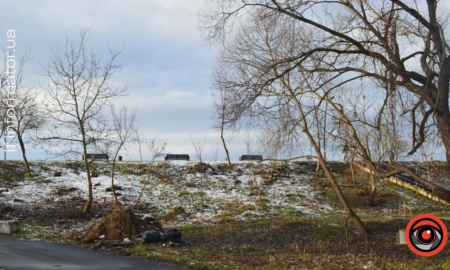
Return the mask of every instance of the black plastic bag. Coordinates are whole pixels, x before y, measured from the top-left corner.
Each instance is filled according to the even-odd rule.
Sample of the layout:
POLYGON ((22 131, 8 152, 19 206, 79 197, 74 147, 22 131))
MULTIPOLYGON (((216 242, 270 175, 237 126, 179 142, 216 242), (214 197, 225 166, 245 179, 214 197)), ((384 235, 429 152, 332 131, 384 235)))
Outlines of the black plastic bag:
POLYGON ((151 243, 155 243, 160 241, 161 239, 161 234, 160 232, 149 230, 151 231, 146 231, 142 233, 141 232, 142 239, 143 237, 143 242, 151 243))
POLYGON ((179 243, 181 240, 181 231, 177 229, 169 229, 164 232, 164 240, 167 242, 179 243))

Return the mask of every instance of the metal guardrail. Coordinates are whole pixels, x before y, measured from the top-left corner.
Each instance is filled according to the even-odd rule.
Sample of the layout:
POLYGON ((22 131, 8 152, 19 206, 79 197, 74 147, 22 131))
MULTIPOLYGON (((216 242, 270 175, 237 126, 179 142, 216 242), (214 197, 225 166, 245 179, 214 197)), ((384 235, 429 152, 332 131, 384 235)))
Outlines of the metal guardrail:
MULTIPOLYGON (((423 189, 428 192, 432 192, 432 189, 429 188, 420 183, 418 183, 416 179, 409 175, 405 175, 405 173, 398 173, 393 176, 404 181, 410 184, 423 189)), ((382 164, 379 169, 386 172, 393 168, 395 167, 390 165, 384 164, 382 164)))

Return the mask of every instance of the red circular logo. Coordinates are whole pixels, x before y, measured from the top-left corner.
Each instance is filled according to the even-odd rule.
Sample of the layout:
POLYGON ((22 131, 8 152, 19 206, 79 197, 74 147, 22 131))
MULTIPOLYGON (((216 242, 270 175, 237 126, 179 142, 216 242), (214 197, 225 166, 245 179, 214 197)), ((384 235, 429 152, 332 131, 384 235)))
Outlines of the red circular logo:
POLYGON ((447 239, 447 229, 442 220, 435 216, 430 214, 423 214, 413 218, 408 224, 405 233, 405 240, 409 248, 416 254, 422 256, 432 256, 436 254, 442 250, 446 243, 447 239))

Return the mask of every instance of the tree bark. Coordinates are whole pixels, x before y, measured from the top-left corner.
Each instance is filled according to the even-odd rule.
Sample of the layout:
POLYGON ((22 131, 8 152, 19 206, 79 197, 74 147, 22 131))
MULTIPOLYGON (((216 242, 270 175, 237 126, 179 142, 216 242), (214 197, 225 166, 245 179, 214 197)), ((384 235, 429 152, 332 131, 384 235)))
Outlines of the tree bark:
POLYGON ((270 177, 269 182, 272 182, 273 181, 274 171, 274 163, 272 160, 271 165, 271 173, 270 177))
MULTIPOLYGON (((317 138, 318 144, 317 142, 319 151, 320 153, 321 146, 320 142, 319 131, 318 132, 317 138)), ((320 163, 318 158, 317 161, 316 173, 317 172, 318 172, 320 167, 320 163)))
POLYGON ((86 171, 88 183, 88 200, 84 208, 83 212, 85 213, 90 212, 91 206, 93 201, 92 188, 92 184, 88 161, 86 144, 85 140, 85 136, 83 132, 83 140, 82 138, 84 157, 84 163, 86 171))
POLYGON ((354 171, 353 165, 354 159, 355 156, 353 155, 351 160, 350 165, 352 176, 353 183, 355 184, 356 182, 354 171))
POLYGON ((446 158, 447 164, 450 168, 450 114, 448 105, 447 103, 447 108, 443 108, 447 110, 446 111, 445 113, 440 112, 436 112, 435 116, 439 132, 441 136, 446 152, 446 158))
MULTIPOLYGON (((317 155, 321 165, 323 169, 334 189, 339 199, 339 200, 343 206, 344 210, 347 214, 349 218, 353 221, 360 232, 365 235, 372 232, 371 231, 371 230, 365 226, 365 225, 353 211, 346 200, 339 186, 331 173, 326 165, 322 155, 318 149, 316 149, 317 155)), ((316 148, 315 144, 312 145, 316 148)))
POLYGON ((117 199, 117 197, 114 185, 114 174, 115 164, 115 160, 114 158, 112 165, 111 180, 112 186, 111 186, 112 188, 116 204, 118 202, 117 199))
POLYGON ((227 149, 225 141, 223 135, 223 126, 222 124, 221 133, 221 138, 224 148, 225 152, 227 157, 228 167, 231 168, 231 164, 228 150, 227 149))
POLYGON ((28 177, 31 177, 31 170, 28 161, 26 157, 26 152, 24 144, 22 137, 18 134, 17 135, 21 149, 25 165, 26 165, 26 168, 28 177))
POLYGON ((371 192, 373 195, 376 191, 375 178, 376 177, 372 174, 374 173, 369 173, 371 178, 371 192))

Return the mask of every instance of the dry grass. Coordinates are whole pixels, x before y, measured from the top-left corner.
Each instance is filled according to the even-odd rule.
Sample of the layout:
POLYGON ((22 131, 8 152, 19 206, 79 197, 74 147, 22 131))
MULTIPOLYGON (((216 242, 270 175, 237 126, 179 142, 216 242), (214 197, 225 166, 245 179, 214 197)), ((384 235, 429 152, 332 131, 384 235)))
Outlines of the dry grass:
POLYGON ((127 237, 130 239, 134 239, 136 237, 137 233, 132 221, 134 219, 134 215, 131 208, 122 206, 121 204, 115 204, 115 209, 110 215, 103 217, 101 221, 90 229, 88 231, 83 239, 83 243, 92 242, 96 239, 99 239, 100 236, 104 235, 106 239, 113 240, 122 240, 127 237))
POLYGON ((177 215, 185 213, 185 209, 183 207, 177 206, 170 212, 173 215, 177 215))

